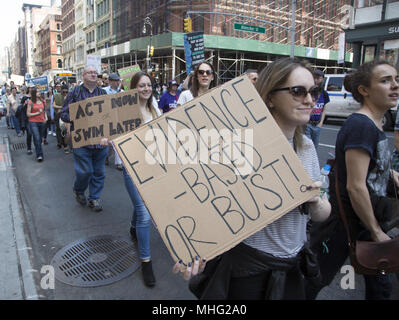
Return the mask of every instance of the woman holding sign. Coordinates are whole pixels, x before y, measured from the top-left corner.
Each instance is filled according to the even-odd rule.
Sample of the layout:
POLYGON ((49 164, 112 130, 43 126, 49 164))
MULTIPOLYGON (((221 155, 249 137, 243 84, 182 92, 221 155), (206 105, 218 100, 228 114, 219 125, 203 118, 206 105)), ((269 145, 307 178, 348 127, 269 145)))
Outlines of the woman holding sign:
POLYGON ((203 62, 195 69, 192 81, 192 85, 190 89, 182 92, 177 102, 177 106, 182 105, 205 93, 210 89, 214 87, 215 78, 215 74, 213 66, 207 62, 203 62))
MULTIPOLYGON (((330 215, 331 205, 326 197, 316 196, 303 205, 294 209, 249 237, 233 248, 207 263, 204 270, 204 260, 197 257, 185 267, 178 261, 173 268, 174 273, 182 272, 186 280, 195 275, 190 282, 190 289, 199 299, 248 299, 252 300, 269 299, 305 299, 305 280, 318 278, 319 270, 308 247, 307 240, 306 227, 309 220, 323 221, 330 215)), ((308 123, 314 105, 320 93, 320 89, 315 84, 311 70, 303 61, 286 58, 274 62, 267 66, 260 74, 256 84, 256 88, 282 132, 292 146, 307 172, 314 182, 308 189, 319 189, 321 185, 318 157, 312 141, 302 133, 302 127, 308 123)))
MULTIPOLYGON (((130 233, 133 240, 138 242, 139 251, 142 262, 142 272, 145 285, 151 287, 155 285, 156 281, 153 272, 150 251, 150 227, 151 217, 136 187, 124 167, 123 172, 125 185, 132 202, 134 209, 131 224, 130 233)), ((140 110, 145 124, 161 115, 161 113, 157 106, 154 105, 153 100, 152 80, 147 73, 140 71, 133 76, 130 89, 136 89, 138 90, 140 110)), ((107 145, 109 140, 105 138, 101 142, 102 145, 107 145)))
POLYGON ((44 132, 47 119, 44 100, 37 96, 37 89, 32 87, 31 92, 31 98, 28 103, 27 110, 27 114, 29 121, 30 130, 32 134, 35 147, 36 155, 38 163, 43 161, 43 153, 41 144, 44 132))

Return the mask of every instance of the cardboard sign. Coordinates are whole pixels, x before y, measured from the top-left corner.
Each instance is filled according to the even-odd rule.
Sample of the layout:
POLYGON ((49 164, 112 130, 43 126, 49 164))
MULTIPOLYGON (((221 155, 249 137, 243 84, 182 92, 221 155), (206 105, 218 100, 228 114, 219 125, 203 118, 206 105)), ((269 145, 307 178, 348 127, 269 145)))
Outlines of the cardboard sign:
POLYGON ((118 72, 122 80, 122 86, 125 91, 130 90, 130 83, 132 78, 137 72, 141 71, 140 66, 138 65, 134 65, 132 66, 120 69, 118 69, 118 72))
POLYGON ((143 122, 141 113, 139 109, 138 93, 137 89, 110 95, 103 95, 91 98, 74 103, 69 105, 70 118, 74 125, 74 129, 72 132, 72 140, 73 148, 77 148, 89 145, 99 144, 102 138, 112 139, 138 128, 143 122))
POLYGON ((305 188, 313 183, 289 142, 279 128, 259 95, 246 75, 224 84, 130 133, 113 140, 112 142, 145 203, 167 248, 175 261, 182 259, 185 264, 197 256, 210 260, 231 248, 304 202, 317 195, 318 191, 309 191, 305 188))

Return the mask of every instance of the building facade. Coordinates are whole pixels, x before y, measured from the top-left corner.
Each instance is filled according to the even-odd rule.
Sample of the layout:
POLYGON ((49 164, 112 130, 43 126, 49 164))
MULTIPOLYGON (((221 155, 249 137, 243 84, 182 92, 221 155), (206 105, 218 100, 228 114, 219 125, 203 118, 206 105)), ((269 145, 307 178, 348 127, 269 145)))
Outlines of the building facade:
POLYGON ((352 3, 354 9, 349 27, 345 30, 346 43, 352 45, 354 53, 353 67, 357 67, 361 64, 378 58, 387 60, 399 68, 399 0, 353 0, 352 3))
POLYGON ((63 67, 62 44, 62 22, 61 9, 59 9, 59 14, 55 15, 48 15, 44 20, 40 26, 40 30, 38 32, 39 43, 40 53, 40 58, 36 62, 41 75, 45 71, 49 70, 62 69, 63 67))
MULTIPOLYGON (((292 0, 216 0, 168 1, 150 0, 145 2, 133 0, 116 0, 112 1, 96 0, 98 10, 113 5, 114 9, 103 15, 97 11, 97 17, 101 17, 101 21, 97 21, 97 40, 103 40, 96 45, 103 62, 109 64, 111 71, 136 63, 144 67, 146 63, 147 48, 150 43, 155 47, 152 70, 157 70, 156 75, 163 83, 166 79, 175 78, 179 80, 185 77, 185 65, 183 35, 183 19, 189 14, 193 23, 193 31, 204 31, 206 57, 217 67, 220 82, 224 82, 237 76, 249 68, 260 69, 267 63, 278 57, 290 55, 291 33, 290 29, 292 18, 291 6, 292 0), (236 24, 257 26, 264 28, 264 32, 258 33, 237 30, 236 24), (143 30, 144 22, 148 16, 150 23, 143 30), (109 20, 111 26, 99 27, 109 20)), ((349 19, 351 0, 317 1, 296 1, 295 20, 295 55, 309 59, 314 65, 331 73, 340 72, 351 66, 351 46, 347 46, 347 52, 344 65, 337 65, 338 47, 338 39, 349 19)))
POLYGON ((62 47, 63 51, 62 52, 64 60, 63 63, 65 69, 73 71, 75 63, 76 58, 75 57, 75 0, 62 0, 61 6, 62 14, 62 40, 63 38, 62 47))
POLYGON ((35 62, 40 62, 39 47, 38 31, 40 30, 40 25, 48 14, 59 14, 59 7, 53 2, 54 6, 46 6, 27 4, 23 3, 22 9, 24 13, 24 17, 23 21, 25 29, 25 48, 24 48, 26 56, 26 72, 33 76, 37 76, 40 75, 41 67, 35 64, 35 62))

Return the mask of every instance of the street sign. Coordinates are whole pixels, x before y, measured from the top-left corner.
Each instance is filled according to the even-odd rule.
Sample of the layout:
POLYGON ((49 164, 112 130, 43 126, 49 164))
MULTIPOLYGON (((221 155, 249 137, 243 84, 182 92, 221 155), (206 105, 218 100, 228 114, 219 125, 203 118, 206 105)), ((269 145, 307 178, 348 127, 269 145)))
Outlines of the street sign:
POLYGON ((234 23, 234 29, 240 31, 244 31, 258 33, 265 33, 266 31, 267 30, 263 27, 261 27, 250 25, 241 24, 237 23, 234 23))

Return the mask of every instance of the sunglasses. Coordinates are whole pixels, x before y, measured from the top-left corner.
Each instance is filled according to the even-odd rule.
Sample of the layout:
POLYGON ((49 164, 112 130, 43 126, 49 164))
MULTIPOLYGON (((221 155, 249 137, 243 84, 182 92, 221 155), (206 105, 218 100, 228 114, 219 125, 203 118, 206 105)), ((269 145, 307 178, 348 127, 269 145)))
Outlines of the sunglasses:
POLYGON ((283 91, 287 90, 294 98, 306 98, 308 92, 311 96, 313 101, 317 101, 321 94, 321 89, 319 86, 315 86, 311 88, 308 90, 303 86, 292 86, 294 87, 289 87, 281 88, 273 90, 272 91, 271 93, 279 91, 283 91))
POLYGON ((200 75, 204 75, 207 74, 208 76, 213 74, 213 71, 211 70, 198 70, 198 72, 200 75))

